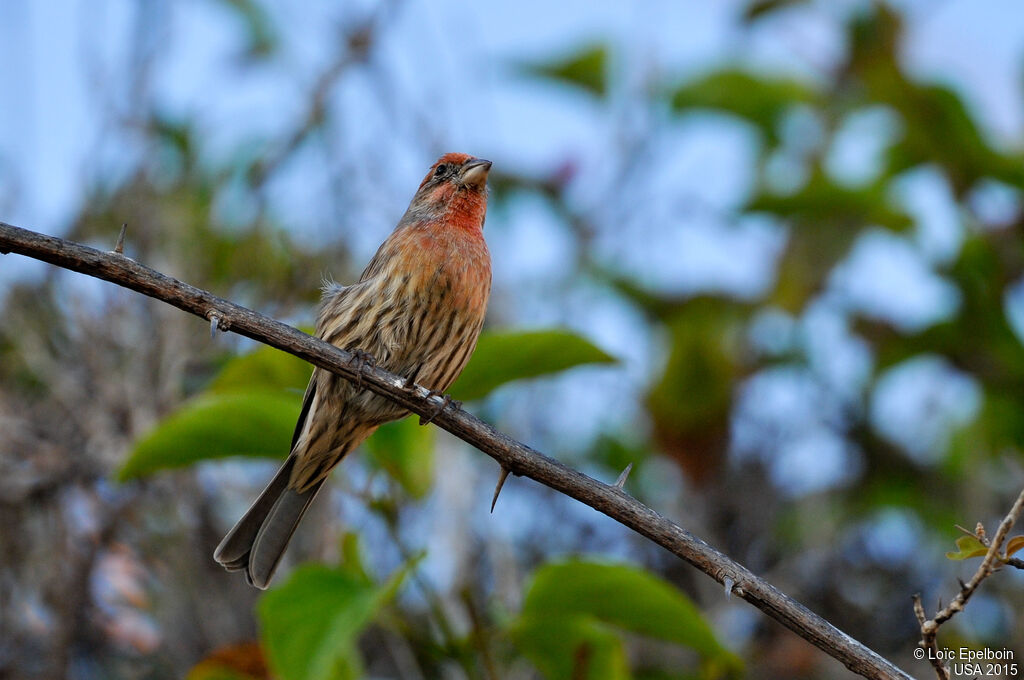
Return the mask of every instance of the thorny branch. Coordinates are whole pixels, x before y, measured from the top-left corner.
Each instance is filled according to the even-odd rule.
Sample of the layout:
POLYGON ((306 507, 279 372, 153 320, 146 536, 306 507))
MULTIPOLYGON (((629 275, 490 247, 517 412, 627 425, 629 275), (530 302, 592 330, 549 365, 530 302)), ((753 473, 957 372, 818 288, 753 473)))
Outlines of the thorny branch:
POLYGON ((995 534, 990 541, 985 536, 984 530, 981 524, 975 534, 989 549, 970 581, 960 583, 960 590, 951 602, 931 619, 927 619, 919 594, 914 596, 913 603, 915 615, 919 622, 922 635, 919 645, 924 650, 934 669, 939 680, 949 680, 950 676, 948 669, 940 658, 937 646, 937 634, 941 625, 963 610, 967 602, 983 581, 997 569, 999 564, 1015 562, 1020 563, 1019 559, 1001 556, 1000 552, 1012 527, 1024 510, 1024 491, 1023 489, 1011 509, 1001 522, 995 534))
POLYGON ((73 242, 32 232, 0 222, 0 253, 14 252, 111 282, 165 302, 210 322, 215 329, 228 330, 282 350, 350 380, 361 379, 367 388, 422 416, 432 417, 435 424, 483 451, 516 476, 525 476, 592 507, 661 546, 722 584, 730 593, 742 598, 865 678, 911 678, 899 668, 711 546, 632 497, 615 485, 606 484, 568 467, 511 438, 455 406, 444 407, 448 402, 418 385, 406 386, 404 379, 376 367, 355 368, 351 354, 289 326, 156 271, 115 252, 104 252, 73 242))

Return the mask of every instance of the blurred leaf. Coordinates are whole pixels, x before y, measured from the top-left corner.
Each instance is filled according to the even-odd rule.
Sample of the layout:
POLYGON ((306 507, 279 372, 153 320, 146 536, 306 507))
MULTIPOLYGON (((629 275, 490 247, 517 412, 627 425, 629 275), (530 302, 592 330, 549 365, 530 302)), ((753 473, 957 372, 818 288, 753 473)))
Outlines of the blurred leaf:
POLYGON ((1024 241, 1015 234, 996 233, 969 234, 962 244, 959 256, 948 274, 962 294, 957 316, 912 335, 902 335, 883 325, 859 321, 856 330, 870 342, 876 353, 876 366, 879 371, 923 353, 932 353, 944 357, 954 366, 977 380, 985 390, 981 411, 975 421, 954 435, 948 462, 956 467, 947 471, 959 475, 984 455, 1001 455, 1006 448, 1024 449, 1024 420, 1019 416, 1024 410, 1024 352, 1004 310, 1004 295, 1006 288, 1024 266, 1024 241))
POLYGON ((819 168, 815 168, 804 186, 794 193, 782 195, 762 191, 751 198, 745 207, 744 211, 769 213, 786 221, 791 227, 789 242, 777 266, 776 284, 770 302, 794 314, 800 313, 808 300, 822 290, 836 263, 848 254, 850 246, 868 225, 879 225, 896 232, 908 231, 913 223, 909 216, 890 205, 888 185, 884 180, 862 187, 850 188, 835 183, 819 168))
POLYGON ((547 64, 528 65, 527 70, 537 76, 563 81, 582 88, 598 96, 603 96, 607 90, 606 80, 608 56, 606 48, 602 46, 596 46, 582 50, 566 59, 547 64))
POLYGON ((421 499, 430 489, 433 477, 434 445, 434 428, 419 426, 417 416, 411 416, 398 421, 382 425, 366 442, 366 461, 375 468, 383 470, 398 482, 412 498, 421 499))
POLYGON ((549 330, 482 334, 471 360, 450 391, 453 397, 468 401, 482 398, 501 385, 516 380, 556 373, 582 364, 595 363, 615 363, 615 359, 582 337, 566 330, 549 330))
POLYGON ((681 464, 692 479, 700 481, 716 469, 726 444, 733 390, 742 373, 741 361, 744 308, 734 303, 714 298, 696 298, 679 307, 667 322, 671 344, 669 355, 663 373, 647 395, 646 402, 654 423, 658 443, 664 451, 681 464))
POLYGON ((569 618, 577 617, 682 645, 697 651, 703 658, 724 661, 729 668, 738 668, 739 660, 722 647, 696 607, 686 595, 664 580, 636 567, 575 561, 545 565, 535 572, 524 601, 522 617, 530 622, 562 617, 569 618))
POLYGON ((230 392, 256 389, 281 390, 293 389, 301 393, 308 383, 313 367, 303 360, 271 347, 262 346, 253 352, 232 358, 223 366, 216 377, 210 384, 206 391, 216 394, 225 394, 230 392))
POLYGON ((278 390, 302 393, 307 385, 313 368, 309 363, 285 352, 266 346, 261 346, 257 349, 248 353, 231 357, 223 364, 215 377, 206 387, 206 392, 213 394, 224 394, 255 389, 278 390))
POLYGON ((322 680, 360 677, 362 664, 356 645, 359 635, 396 591, 408 569, 402 569, 382 587, 349 572, 320 565, 309 565, 298 568, 285 583, 271 590, 261 599, 258 609, 262 627, 264 644, 271 667, 281 680, 322 680))
POLYGON ((278 40, 273 27, 273 23, 261 4, 253 0, 221 0, 235 11, 244 24, 247 38, 246 55, 251 58, 266 57, 273 53, 277 45, 278 40))
POLYGON ((887 183, 879 182, 865 187, 849 188, 834 183, 820 169, 816 169, 802 188, 793 194, 782 195, 763 192, 753 197, 744 208, 747 212, 767 212, 794 221, 798 227, 814 230, 820 230, 830 223, 841 227, 852 235, 858 234, 865 225, 879 225, 897 232, 908 231, 914 224, 909 216, 889 204, 887 183))
POLYGON ((627 465, 632 464, 637 468, 653 454, 643 439, 623 433, 622 437, 609 434, 601 434, 594 443, 589 454, 588 459, 601 464, 617 472, 621 472, 627 465))
POLYGON ((889 150, 890 166, 894 173, 923 164, 934 163, 942 167, 958 194, 965 192, 985 177, 993 177, 1018 186, 1024 181, 1024 170, 1021 157, 1001 154, 992 149, 982 136, 959 96, 950 89, 937 86, 919 86, 900 79, 890 86, 904 88, 901 92, 875 92, 878 99, 896 107, 906 122, 904 139, 889 150))
POLYGON ((900 67, 900 46, 904 33, 903 22, 896 10, 876 2, 870 12, 861 16, 852 27, 852 50, 848 70, 860 91, 858 97, 889 105, 904 118, 904 139, 889 150, 890 170, 894 172, 926 163, 938 164, 950 179, 956 194, 961 196, 980 179, 990 176, 1018 186, 1024 181, 1024 164, 1019 156, 999 153, 988 144, 961 98, 948 87, 917 84, 906 77, 900 67))
POLYGON ((351 574, 357 578, 369 581, 370 577, 366 564, 359 533, 352 531, 344 531, 339 542, 340 552, 340 558, 339 569, 351 574))
POLYGON ((988 548, 982 544, 978 538, 972 535, 960 536, 956 541, 958 552, 947 552, 946 557, 951 560, 963 560, 984 555, 988 552, 988 548))
POLYGON ((185 680, 268 680, 269 676, 262 650, 256 642, 231 645, 219 648, 197 664, 185 675, 185 680))
POLYGON ((117 479, 124 481, 148 475, 160 469, 181 467, 203 460, 236 456, 282 458, 288 453, 291 438, 300 409, 300 397, 269 391, 254 391, 249 393, 214 394, 194 399, 165 419, 138 441, 117 474, 117 479))
POLYGON ((792 7, 796 5, 801 5, 806 4, 806 0, 755 0, 749 4, 743 12, 742 17, 745 22, 750 23, 755 21, 779 10, 792 7))
POLYGON ((693 109, 711 109, 733 114, 754 124, 771 140, 777 141, 777 124, 781 115, 797 104, 813 104, 819 100, 819 94, 806 85, 791 79, 761 77, 739 70, 721 70, 685 84, 674 91, 671 102, 674 109, 681 112, 693 109))
POLYGON ((509 632, 516 646, 537 668, 549 680, 624 680, 630 677, 622 642, 616 634, 606 626, 595 620, 581 616, 547 614, 539 616, 523 615, 509 632))
POLYGON ((1007 556, 1011 556, 1020 550, 1024 548, 1024 536, 1020 535, 1008 539, 1005 551, 1007 556))

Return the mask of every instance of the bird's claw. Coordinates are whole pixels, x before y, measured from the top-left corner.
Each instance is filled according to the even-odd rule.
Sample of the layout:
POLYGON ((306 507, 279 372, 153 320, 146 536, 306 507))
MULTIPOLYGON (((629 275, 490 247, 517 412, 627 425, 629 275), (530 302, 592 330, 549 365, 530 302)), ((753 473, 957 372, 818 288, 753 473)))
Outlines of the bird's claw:
POLYGON ((462 402, 452 399, 450 395, 431 391, 428 396, 437 396, 442 398, 442 403, 435 409, 433 413, 428 416, 421 416, 419 422, 421 426, 429 424, 449 406, 452 405, 457 409, 461 409, 462 402))
POLYGON ((348 362, 348 365, 353 367, 356 372, 355 387, 360 390, 363 388, 364 376, 365 370, 376 366, 375 358, 369 353, 359 349, 350 350, 351 357, 348 362))

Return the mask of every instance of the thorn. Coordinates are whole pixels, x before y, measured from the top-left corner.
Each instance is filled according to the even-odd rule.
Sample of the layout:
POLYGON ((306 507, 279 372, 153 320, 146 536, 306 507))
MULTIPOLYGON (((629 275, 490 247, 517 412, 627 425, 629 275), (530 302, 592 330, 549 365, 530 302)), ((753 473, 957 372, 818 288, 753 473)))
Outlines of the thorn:
POLYGON ((968 590, 967 585, 963 580, 963 579, 958 577, 957 580, 959 584, 961 591, 962 592, 964 592, 968 590))
POLYGON ((730 577, 726 576, 723 580, 723 583, 725 588, 725 592, 727 600, 731 599, 732 592, 735 585, 735 581, 730 577))
POLYGON ((210 309, 207 313, 207 317, 210 322, 210 328, 211 338, 214 338, 217 330, 227 331, 228 325, 223 319, 220 314, 216 309, 210 309))
POLYGON ((494 491, 490 511, 493 514, 494 509, 500 493, 507 478, 510 472, 509 467, 502 466, 500 476, 494 491))
POLYGON ((619 490, 623 490, 626 482, 628 478, 633 466, 631 461, 623 470, 620 474, 613 486, 619 490))
POLYGON ((127 227, 127 223, 123 223, 113 251, 115 254, 123 255, 124 243, 127 227))

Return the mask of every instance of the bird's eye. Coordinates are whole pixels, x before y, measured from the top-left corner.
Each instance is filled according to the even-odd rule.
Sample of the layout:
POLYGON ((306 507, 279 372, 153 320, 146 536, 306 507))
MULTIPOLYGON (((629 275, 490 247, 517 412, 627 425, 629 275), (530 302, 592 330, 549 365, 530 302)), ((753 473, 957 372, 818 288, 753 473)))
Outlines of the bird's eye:
POLYGON ((440 177, 444 175, 448 170, 448 166, 445 164, 440 164, 436 169, 434 175, 436 177, 440 177))

